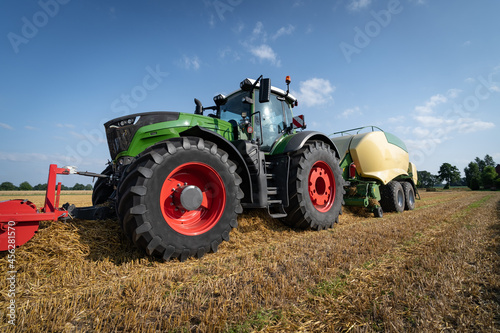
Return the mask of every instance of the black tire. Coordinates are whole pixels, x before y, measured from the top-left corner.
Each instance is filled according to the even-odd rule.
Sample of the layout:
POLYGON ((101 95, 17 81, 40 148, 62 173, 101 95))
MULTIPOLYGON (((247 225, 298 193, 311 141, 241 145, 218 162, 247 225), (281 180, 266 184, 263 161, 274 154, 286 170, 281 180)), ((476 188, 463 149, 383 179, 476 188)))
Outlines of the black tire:
POLYGON ((389 183, 381 187, 381 199, 380 203, 384 211, 389 212, 403 212, 404 210, 405 201, 404 199, 405 197, 402 185, 397 181, 390 181, 389 183))
MULTIPOLYGON (((211 142, 192 137, 175 138, 155 144, 140 155, 128 168, 118 188, 118 210, 124 231, 138 247, 143 249, 150 255, 159 256, 166 260, 177 258, 182 261, 192 256, 202 257, 206 253, 210 251, 216 252, 220 243, 224 240, 228 240, 231 229, 237 227, 237 215, 243 211, 239 201, 244 197, 240 188, 241 178, 235 173, 236 165, 228 159, 228 154, 211 142), (183 201, 183 194, 187 193, 203 193, 197 207, 191 207, 183 201), (220 195, 222 191, 226 195, 220 195)), ((185 196, 194 202, 198 200, 197 194, 185 196)))
MULTIPOLYGON (((92 202, 93 206, 103 204, 110 198, 114 191, 114 187, 109 183, 109 178, 98 178, 93 188, 92 197, 92 202)), ((102 174, 110 176, 113 172, 111 164, 109 165, 100 173, 102 174)))
POLYGON ((383 216, 383 211, 382 207, 379 206, 377 207, 373 210, 374 216, 374 217, 378 218, 382 218, 383 216))
POLYGON ((414 189, 411 183, 407 182, 401 182, 403 189, 405 197, 405 210, 414 210, 415 206, 415 194, 414 189))
POLYGON ((303 148, 295 152, 291 157, 289 180, 289 206, 285 208, 288 217, 280 219, 287 225, 303 229, 312 229, 319 230, 331 228, 338 220, 343 202, 344 188, 344 182, 338 161, 333 150, 326 144, 320 141, 312 141, 305 144, 303 148))

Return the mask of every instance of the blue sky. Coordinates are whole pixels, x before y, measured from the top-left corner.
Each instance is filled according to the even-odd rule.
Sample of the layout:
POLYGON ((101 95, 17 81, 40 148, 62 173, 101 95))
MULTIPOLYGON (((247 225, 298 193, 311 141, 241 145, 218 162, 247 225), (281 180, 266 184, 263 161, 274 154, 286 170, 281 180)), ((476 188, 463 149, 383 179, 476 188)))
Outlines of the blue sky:
MULTIPOLYGON (((458 167, 463 174, 463 168, 477 156, 489 154, 500 164, 500 40, 498 36, 500 29, 500 2, 491 0, 479 2, 422 0, 268 1, 224 0, 162 1, 91 1, 69 0, 10 1, 0 3, 0 182, 10 181, 17 185, 26 180, 33 185, 46 182, 49 163, 76 165, 78 169, 99 172, 104 168, 109 155, 102 125, 107 120, 130 113, 161 110, 193 112, 195 96, 208 106, 214 95, 234 91, 244 78, 270 77, 273 85, 285 88, 284 77, 289 74, 292 79, 291 89, 300 102, 294 113, 304 115, 309 129, 329 133, 366 125, 375 125, 402 138, 410 148, 410 157, 420 169, 436 174, 441 164, 447 162, 458 167)), ((79 176, 62 176, 58 179, 70 187, 76 182, 87 184, 92 179, 79 176)))

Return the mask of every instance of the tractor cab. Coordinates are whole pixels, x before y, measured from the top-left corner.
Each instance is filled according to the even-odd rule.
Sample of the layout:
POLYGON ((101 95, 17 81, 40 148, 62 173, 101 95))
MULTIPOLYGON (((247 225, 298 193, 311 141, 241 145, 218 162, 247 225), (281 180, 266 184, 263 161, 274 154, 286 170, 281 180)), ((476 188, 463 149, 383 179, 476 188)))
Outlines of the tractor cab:
MULTIPOLYGON (((260 146, 260 150, 268 152, 279 137, 287 133, 291 133, 293 129, 292 122, 292 108, 297 104, 297 100, 289 93, 288 88, 286 92, 270 85, 270 79, 256 79, 258 80, 246 79, 240 83, 240 89, 232 93, 227 97, 220 95, 216 96, 214 99, 219 108, 217 114, 218 118, 233 124, 233 128, 235 139, 252 141, 260 146)), ((287 83, 290 83, 289 78, 287 78, 287 83)))

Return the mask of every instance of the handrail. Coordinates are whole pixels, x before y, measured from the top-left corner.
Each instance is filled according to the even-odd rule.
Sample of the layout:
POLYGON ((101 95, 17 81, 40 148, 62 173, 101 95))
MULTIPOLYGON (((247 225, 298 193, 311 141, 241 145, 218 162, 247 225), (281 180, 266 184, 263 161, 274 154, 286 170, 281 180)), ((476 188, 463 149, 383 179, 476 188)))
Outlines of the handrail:
POLYGON ((357 130, 356 134, 359 134, 360 131, 366 128, 371 128, 373 133, 375 130, 373 129, 377 129, 380 131, 385 132, 380 128, 379 127, 372 125, 368 125, 370 126, 365 126, 351 129, 337 132, 331 134, 328 136, 338 135, 336 134, 341 134, 343 137, 344 133, 346 133, 357 130))

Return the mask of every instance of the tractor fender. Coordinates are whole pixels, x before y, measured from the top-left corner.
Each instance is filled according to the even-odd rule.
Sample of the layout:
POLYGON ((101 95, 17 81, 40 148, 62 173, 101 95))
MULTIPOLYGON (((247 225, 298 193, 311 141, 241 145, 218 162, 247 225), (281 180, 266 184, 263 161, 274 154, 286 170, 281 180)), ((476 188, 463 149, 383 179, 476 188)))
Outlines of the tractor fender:
POLYGON ((338 150, 336 146, 329 137, 320 132, 314 131, 302 131, 290 136, 290 139, 278 143, 277 146, 272 148, 271 154, 287 153, 295 151, 302 148, 307 141, 313 141, 311 140, 321 141, 330 146, 332 150, 334 150, 337 158, 340 159, 338 150))
POLYGON ((242 179, 243 184, 242 189, 247 199, 253 202, 252 189, 252 183, 249 170, 243 157, 233 144, 221 135, 217 133, 199 126, 194 126, 178 134, 182 137, 189 136, 198 137, 214 143, 228 154, 230 160, 237 164, 238 168, 238 174, 242 179))

